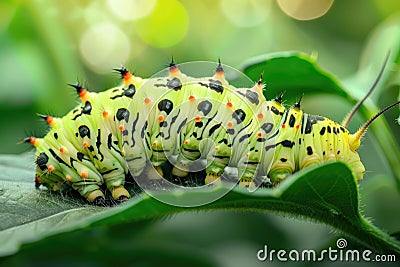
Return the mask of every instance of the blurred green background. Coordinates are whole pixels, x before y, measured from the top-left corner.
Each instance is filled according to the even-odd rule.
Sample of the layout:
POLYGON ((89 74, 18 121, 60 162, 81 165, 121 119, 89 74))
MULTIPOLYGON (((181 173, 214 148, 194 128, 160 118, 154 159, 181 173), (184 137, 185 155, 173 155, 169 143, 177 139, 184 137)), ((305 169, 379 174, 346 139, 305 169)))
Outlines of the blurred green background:
MULTIPOLYGON (((223 63, 238 68, 243 61, 254 56, 277 51, 294 50, 318 54, 318 64, 343 80, 356 73, 363 64, 363 51, 368 50, 367 41, 375 38, 376 31, 400 24, 400 2, 396 0, 336 0, 279 1, 269 0, 217 0, 195 1, 139 0, 61 1, 39 0, 1 0, 0 5, 0 108, 1 115, 0 154, 14 154, 30 151, 30 147, 16 143, 28 135, 44 136, 47 126, 34 115, 40 113, 61 116, 77 104, 77 98, 73 90, 65 84, 80 80, 92 91, 101 91, 119 83, 119 76, 110 70, 123 64, 139 76, 148 77, 165 67, 173 56, 178 63, 199 60, 215 61, 220 57, 223 63), (304 3, 296 8, 295 2, 304 3)), ((321 248, 336 238, 327 227, 298 220, 272 215, 224 212, 196 214, 181 214, 165 221, 155 223, 144 230, 157 241, 157 235, 161 245, 180 248, 183 243, 193 248, 193 255, 211 255, 220 266, 265 265, 256 261, 255 254, 266 242, 273 247, 310 248, 321 248)), ((400 205, 400 198, 396 190, 387 165, 378 154, 373 136, 367 134, 360 154, 370 174, 361 184, 361 196, 365 215, 373 218, 375 223, 389 232, 399 231, 400 214, 394 212, 400 205)), ((340 121, 350 108, 341 98, 322 95, 305 99, 305 112, 320 114, 340 121)), ((382 107, 398 99, 398 86, 388 87, 376 103, 382 107)), ((395 121, 398 115, 398 108, 385 115, 400 143, 400 128, 395 121)), ((358 119, 349 127, 354 130, 363 122, 358 119)), ((378 51, 382 61, 386 51, 378 51)), ((375 77, 364 83, 369 86, 375 77)), ((285 88, 274 88, 279 91, 285 88)))

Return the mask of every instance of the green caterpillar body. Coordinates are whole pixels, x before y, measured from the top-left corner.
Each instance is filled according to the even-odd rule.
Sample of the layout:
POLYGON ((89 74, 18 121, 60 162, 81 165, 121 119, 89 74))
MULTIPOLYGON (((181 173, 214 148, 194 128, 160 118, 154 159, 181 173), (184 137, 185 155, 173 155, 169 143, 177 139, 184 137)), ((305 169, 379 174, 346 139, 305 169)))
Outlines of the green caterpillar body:
POLYGON ((168 161, 173 164, 172 174, 183 178, 190 172, 205 169, 206 174, 205 183, 209 184, 223 175, 236 179, 242 184, 251 186, 255 177, 269 177, 273 185, 277 184, 292 173, 309 166, 329 161, 342 161, 347 163, 358 180, 362 179, 365 170, 357 152, 362 133, 350 134, 345 127, 324 117, 303 113, 298 102, 287 110, 281 103, 282 95, 272 100, 265 100, 261 78, 252 88, 235 88, 225 80, 223 68, 219 63, 213 77, 195 78, 183 74, 175 64, 170 64, 168 76, 145 79, 134 76, 124 68, 118 70, 124 79, 120 86, 99 93, 89 92, 79 84, 74 85, 83 103, 62 118, 41 115, 50 124, 51 129, 44 138, 29 137, 25 140, 36 147, 36 186, 42 184, 54 191, 73 188, 89 201, 98 204, 103 203, 104 195, 101 187, 104 183, 114 199, 122 201, 131 197, 124 187, 125 178, 129 171, 133 177, 143 174, 150 176, 163 175, 162 167, 168 161))

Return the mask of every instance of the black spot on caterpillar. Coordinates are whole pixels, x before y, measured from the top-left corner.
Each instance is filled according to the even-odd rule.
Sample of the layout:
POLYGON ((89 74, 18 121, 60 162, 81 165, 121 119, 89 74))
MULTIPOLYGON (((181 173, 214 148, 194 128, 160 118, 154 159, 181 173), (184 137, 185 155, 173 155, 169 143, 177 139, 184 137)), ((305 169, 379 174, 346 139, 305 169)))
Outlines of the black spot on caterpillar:
MULTIPOLYGON (((289 175, 305 167, 333 160, 347 162, 358 180, 362 179, 365 170, 357 152, 362 136, 370 124, 381 114, 399 103, 395 103, 385 108, 352 134, 345 128, 365 98, 359 102, 342 124, 320 116, 306 114, 300 108, 300 100, 287 109, 282 104, 282 94, 271 100, 264 99, 261 79, 249 88, 236 88, 225 80, 223 66, 219 63, 212 77, 196 78, 185 75, 173 62, 166 76, 146 79, 134 76, 126 68, 116 69, 124 79, 120 86, 98 93, 90 92, 79 84, 73 85, 82 101, 82 105, 61 118, 42 116, 52 128, 44 138, 31 137, 24 139, 36 148, 36 182, 56 191, 65 188, 74 188, 91 203, 102 204, 105 197, 100 185, 105 184, 115 200, 123 201, 131 197, 124 186, 127 173, 135 177, 148 173, 148 168, 153 168, 163 177, 163 166, 169 162, 173 165, 172 174, 181 178, 187 176, 198 162, 205 166, 206 177, 203 181, 207 184, 225 175, 246 183, 259 176, 268 176, 275 186, 289 175), (211 138, 211 144, 202 142, 211 138), (72 133, 63 129, 76 129, 72 133)), ((387 58, 376 81, 382 76, 387 58)), ((375 88, 374 84, 367 95, 375 88)))

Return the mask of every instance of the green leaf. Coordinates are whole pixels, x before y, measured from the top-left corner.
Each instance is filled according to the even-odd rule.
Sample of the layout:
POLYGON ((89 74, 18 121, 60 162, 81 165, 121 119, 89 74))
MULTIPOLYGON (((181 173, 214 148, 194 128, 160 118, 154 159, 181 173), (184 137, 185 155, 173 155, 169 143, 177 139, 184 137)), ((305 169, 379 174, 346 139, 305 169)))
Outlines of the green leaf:
POLYGON ((263 55, 246 60, 239 69, 253 80, 258 80, 260 73, 264 73, 263 80, 266 84, 266 88, 264 93, 267 99, 271 99, 277 96, 281 91, 285 91, 285 99, 292 101, 299 98, 301 94, 324 93, 335 94, 351 101, 352 100, 334 76, 323 70, 318 66, 316 60, 311 56, 300 52, 291 51, 287 52, 280 52, 263 55))
MULTIPOLYGON (((120 237, 140 231, 140 226, 152 219, 168 216, 179 212, 209 210, 229 209, 234 210, 254 210, 264 212, 277 212, 289 214, 296 217, 306 217, 329 225, 374 251, 375 253, 384 252, 396 253, 400 255, 400 245, 397 241, 373 226, 360 215, 358 189, 357 183, 346 165, 338 162, 322 165, 318 167, 306 169, 295 174, 285 181, 276 189, 259 189, 252 193, 245 189, 236 188, 217 201, 203 206, 188 208, 173 206, 160 202, 143 193, 136 195, 126 203, 112 208, 101 208, 84 205, 80 202, 58 194, 35 190, 32 182, 28 182, 29 171, 34 176, 34 170, 27 167, 30 156, 25 155, 20 157, 14 156, 0 156, 0 163, 2 202, 0 213, 3 219, 11 214, 16 214, 15 218, 19 218, 21 214, 25 215, 26 221, 18 220, 12 225, 2 220, 0 226, 2 230, 0 234, 0 254, 5 255, 17 252, 21 244, 35 242, 23 248, 23 253, 35 253, 44 246, 51 248, 52 238, 45 238, 53 235, 70 237, 75 232, 79 230, 81 238, 85 238, 93 242, 93 231, 106 227, 129 224, 129 227, 123 227, 125 233, 120 237)), ((187 201, 191 199, 204 197, 211 193, 218 193, 225 188, 216 187, 208 190, 175 194, 168 193, 168 197, 175 201, 187 201)), ((159 197, 167 193, 158 193, 159 197)))

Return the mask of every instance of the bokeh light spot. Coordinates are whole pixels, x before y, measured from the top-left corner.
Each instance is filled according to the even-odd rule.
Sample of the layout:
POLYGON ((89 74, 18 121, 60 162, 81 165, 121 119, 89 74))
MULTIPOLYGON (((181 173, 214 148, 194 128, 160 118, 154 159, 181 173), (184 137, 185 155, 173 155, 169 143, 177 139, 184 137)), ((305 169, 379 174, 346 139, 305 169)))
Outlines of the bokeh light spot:
POLYGON ((293 18, 299 20, 310 20, 318 18, 326 14, 333 4, 334 0, 277 0, 278 5, 284 13, 293 18))
POLYGON ((170 1, 159 0, 150 15, 142 19, 135 21, 135 27, 137 35, 144 41, 149 44, 156 47, 170 47, 180 42, 186 35, 188 28, 189 21, 187 12, 183 5, 177 1, 174 0, 170 1))
POLYGON ((130 21, 138 19, 143 18, 150 14, 156 4, 156 0, 107 0, 107 5, 111 12, 118 18, 126 21, 130 21))
POLYGON ((222 12, 229 21, 236 26, 241 27, 253 27, 258 25, 265 21, 271 9, 272 0, 262 0, 264 1, 256 0, 249 0, 245 1, 241 0, 221 0, 220 4, 222 12))
POLYGON ((117 66, 127 61, 130 55, 130 42, 127 36, 115 25, 108 22, 93 25, 93 26, 84 33, 80 41, 80 51, 87 64, 95 71, 101 73, 106 73, 110 71, 110 66, 117 66))

